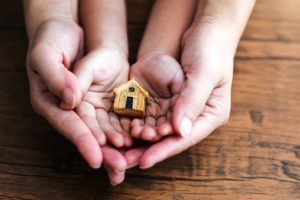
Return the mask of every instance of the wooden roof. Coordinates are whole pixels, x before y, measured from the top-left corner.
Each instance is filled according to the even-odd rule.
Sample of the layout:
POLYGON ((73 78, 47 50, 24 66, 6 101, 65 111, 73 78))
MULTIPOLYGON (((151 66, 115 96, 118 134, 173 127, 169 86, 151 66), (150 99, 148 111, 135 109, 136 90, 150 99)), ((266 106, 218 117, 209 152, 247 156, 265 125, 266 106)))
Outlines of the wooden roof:
POLYGON ((121 92, 121 90, 125 90, 126 88, 126 91, 129 87, 136 86, 144 95, 144 96, 148 98, 149 94, 146 90, 142 88, 142 87, 138 82, 133 79, 129 80, 129 81, 118 86, 114 88, 114 92, 117 93, 117 92, 121 92))

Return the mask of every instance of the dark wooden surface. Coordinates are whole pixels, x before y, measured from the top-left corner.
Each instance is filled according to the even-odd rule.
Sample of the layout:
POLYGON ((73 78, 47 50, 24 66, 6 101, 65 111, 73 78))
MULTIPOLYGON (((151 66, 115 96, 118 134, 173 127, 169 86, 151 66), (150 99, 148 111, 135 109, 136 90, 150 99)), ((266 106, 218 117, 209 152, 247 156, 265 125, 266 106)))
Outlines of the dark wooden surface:
MULTIPOLYGON (((28 87, 24 63, 27 45, 23 22, 21 0, 4 1, 0 9, 0 175, 0 199, 157 199, 300 199, 300 4, 300 0, 258 0, 253 14, 238 48, 235 64, 235 73, 233 87, 231 119, 227 125, 217 130, 204 141, 183 153, 164 162, 148 170, 135 169, 128 171, 126 180, 122 185, 114 187, 109 184, 104 171, 93 171, 88 168, 71 144, 58 134, 42 119, 33 113, 29 102, 28 87)), ((132 55, 136 52, 152 1, 128 1, 130 42, 132 55)))

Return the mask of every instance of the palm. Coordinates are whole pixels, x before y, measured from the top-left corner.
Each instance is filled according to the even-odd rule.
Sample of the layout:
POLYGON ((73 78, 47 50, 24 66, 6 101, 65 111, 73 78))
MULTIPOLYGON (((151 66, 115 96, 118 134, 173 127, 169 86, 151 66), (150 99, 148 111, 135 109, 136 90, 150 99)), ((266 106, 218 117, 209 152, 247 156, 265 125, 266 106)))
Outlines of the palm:
POLYGON ((128 79, 128 73, 129 67, 127 61, 118 54, 108 49, 101 49, 90 53, 79 62, 75 68, 75 72, 81 82, 81 87, 85 94, 82 101, 78 107, 77 111, 83 120, 91 130, 101 145, 106 144, 106 138, 114 145, 118 147, 130 145, 131 141, 130 137, 126 134, 121 125, 119 117, 112 112, 113 98, 114 97, 113 88, 127 81, 128 79))
POLYGON ((185 76, 184 86, 180 95, 176 100, 173 110, 173 114, 172 124, 177 126, 181 123, 176 122, 174 118, 188 110, 197 115, 192 128, 191 132, 188 137, 179 137, 176 135, 169 136, 150 146, 142 147, 128 151, 125 156, 127 160, 130 158, 132 163, 129 162, 129 165, 135 162, 139 163, 142 168, 150 167, 157 163, 177 154, 194 145, 202 140, 218 127, 224 124, 228 120, 230 108, 230 97, 232 73, 232 56, 226 47, 227 46, 220 42, 227 43, 226 39, 222 40, 218 38, 212 37, 211 33, 199 32, 194 31, 203 31, 203 27, 201 30, 190 30, 185 34, 181 58, 181 62, 185 76), (135 155, 140 155, 133 158, 131 158, 135 155))
POLYGON ((134 65, 132 67, 130 75, 132 79, 133 78, 138 82, 149 92, 150 96, 149 103, 146 109, 146 115, 145 119, 136 119, 132 121, 132 135, 135 137, 140 138, 144 140, 154 141, 158 140, 161 136, 169 134, 173 132, 171 124, 171 110, 172 104, 176 99, 181 88, 183 83, 183 73, 181 68, 177 61, 173 58, 169 56, 158 56, 160 57, 149 58, 138 62, 134 65))

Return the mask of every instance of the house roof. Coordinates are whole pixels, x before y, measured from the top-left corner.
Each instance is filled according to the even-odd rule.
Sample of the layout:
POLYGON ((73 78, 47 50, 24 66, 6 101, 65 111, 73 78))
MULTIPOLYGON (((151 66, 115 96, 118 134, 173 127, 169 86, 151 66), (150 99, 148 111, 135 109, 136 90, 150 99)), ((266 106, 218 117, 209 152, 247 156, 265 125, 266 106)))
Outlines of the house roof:
POLYGON ((114 92, 116 93, 121 91, 122 90, 126 89, 130 87, 135 86, 143 93, 146 98, 148 98, 149 94, 146 90, 142 88, 142 87, 138 82, 133 79, 129 80, 129 81, 118 86, 114 88, 114 92))

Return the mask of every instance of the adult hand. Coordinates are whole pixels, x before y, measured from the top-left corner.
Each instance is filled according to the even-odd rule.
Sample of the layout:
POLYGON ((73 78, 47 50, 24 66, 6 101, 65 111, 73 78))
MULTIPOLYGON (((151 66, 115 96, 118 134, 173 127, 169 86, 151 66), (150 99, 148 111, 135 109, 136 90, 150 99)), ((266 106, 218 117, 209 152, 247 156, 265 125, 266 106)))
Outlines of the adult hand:
POLYGON ((81 97, 81 93, 78 81, 74 74, 68 70, 72 67, 72 63, 75 62, 81 51, 83 39, 82 29, 75 23, 62 20, 49 20, 42 23, 38 28, 35 35, 30 44, 27 57, 27 70, 30 86, 30 95, 33 109, 47 119, 51 125, 63 135, 76 145, 79 151, 82 155, 92 167, 97 168, 101 165, 102 159, 102 154, 98 143, 91 132, 74 111, 70 109, 76 106, 80 101, 81 97))
POLYGON ((171 135, 161 140, 147 148, 143 148, 131 150, 126 153, 126 157, 129 165, 139 162, 141 168, 148 168, 161 161, 167 158, 177 154, 194 145, 209 135, 213 130, 222 125, 228 120, 230 109, 231 85, 232 81, 233 61, 234 52, 229 50, 230 48, 227 43, 228 39, 224 38, 223 33, 216 30, 208 24, 199 28, 195 28, 189 29, 185 34, 183 41, 183 49, 181 62, 185 76, 184 86, 175 101, 172 112, 172 123, 175 131, 180 133, 186 137, 175 135, 171 135))
POLYGON ((193 24, 185 33, 182 42, 182 49, 181 62, 185 76, 184 86, 177 99, 173 108, 172 123, 176 132, 185 137, 174 136, 169 136, 154 144, 148 148, 142 147, 128 151, 125 155, 129 166, 138 162, 141 168, 148 168, 165 159, 179 153, 201 141, 206 137, 214 130, 226 122, 229 116, 233 67, 233 60, 236 48, 239 40, 255 2, 254 0, 241 1, 235 0, 212 1, 199 1, 196 15, 193 24))

